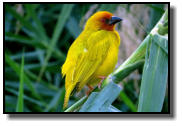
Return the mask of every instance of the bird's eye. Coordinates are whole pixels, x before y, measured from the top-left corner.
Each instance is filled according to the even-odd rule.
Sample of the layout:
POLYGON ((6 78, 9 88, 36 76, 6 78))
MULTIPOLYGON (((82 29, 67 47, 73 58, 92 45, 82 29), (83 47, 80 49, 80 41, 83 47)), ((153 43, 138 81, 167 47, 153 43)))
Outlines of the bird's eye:
POLYGON ((103 18, 102 17, 101 22, 108 24, 109 23, 109 19, 105 18, 103 18))
POLYGON ((105 23, 108 24, 109 24, 109 19, 105 19, 105 23))
POLYGON ((102 18, 101 21, 102 22, 104 23, 105 22, 105 18, 102 18))

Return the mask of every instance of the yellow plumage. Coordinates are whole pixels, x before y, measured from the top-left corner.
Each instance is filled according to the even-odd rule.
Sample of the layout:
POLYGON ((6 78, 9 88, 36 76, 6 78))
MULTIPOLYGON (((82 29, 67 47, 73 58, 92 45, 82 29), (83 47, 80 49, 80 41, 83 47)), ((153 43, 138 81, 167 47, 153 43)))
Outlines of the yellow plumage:
POLYGON ((68 51, 67 57, 65 62, 62 67, 62 76, 66 76, 65 81, 65 88, 66 90, 64 102, 64 108, 66 108, 69 100, 70 95, 75 88, 78 92, 79 91, 86 85, 94 85, 98 84, 100 80, 99 76, 108 76, 114 69, 117 62, 118 56, 118 51, 120 42, 120 38, 118 34, 114 29, 114 25, 111 25, 107 26, 107 24, 103 23, 105 20, 111 18, 112 14, 108 12, 102 11, 103 12, 98 12, 88 19, 85 28, 79 36, 73 43, 68 51))

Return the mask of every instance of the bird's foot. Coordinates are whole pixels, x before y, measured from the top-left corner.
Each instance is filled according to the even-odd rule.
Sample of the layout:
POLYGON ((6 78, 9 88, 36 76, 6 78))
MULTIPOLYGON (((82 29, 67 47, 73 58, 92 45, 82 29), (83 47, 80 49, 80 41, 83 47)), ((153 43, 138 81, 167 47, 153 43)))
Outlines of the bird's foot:
POLYGON ((98 76, 99 80, 100 78, 101 80, 98 84, 98 89, 101 89, 102 82, 103 82, 106 77, 107 76, 98 76))
POLYGON ((87 97, 91 92, 92 92, 94 88, 92 86, 88 85, 89 90, 86 92, 87 97))

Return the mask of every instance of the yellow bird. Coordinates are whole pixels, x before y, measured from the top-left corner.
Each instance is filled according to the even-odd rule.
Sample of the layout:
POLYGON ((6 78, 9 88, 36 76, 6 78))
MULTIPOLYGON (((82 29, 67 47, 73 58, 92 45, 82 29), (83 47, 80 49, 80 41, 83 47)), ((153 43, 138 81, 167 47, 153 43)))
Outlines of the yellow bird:
POLYGON ((120 42, 120 37, 118 33, 115 29, 115 25, 116 23, 121 21, 122 19, 118 17, 113 16, 112 13, 105 11, 99 11, 94 14, 90 17, 86 23, 84 30, 82 32, 69 48, 66 60, 62 67, 62 73, 63 77, 66 76, 65 79, 65 89, 66 91, 64 100, 64 104, 63 108, 66 108, 68 104, 69 98, 74 89, 78 92, 86 85, 90 87, 97 85, 100 82, 113 71, 117 62, 118 58, 118 54, 120 42))

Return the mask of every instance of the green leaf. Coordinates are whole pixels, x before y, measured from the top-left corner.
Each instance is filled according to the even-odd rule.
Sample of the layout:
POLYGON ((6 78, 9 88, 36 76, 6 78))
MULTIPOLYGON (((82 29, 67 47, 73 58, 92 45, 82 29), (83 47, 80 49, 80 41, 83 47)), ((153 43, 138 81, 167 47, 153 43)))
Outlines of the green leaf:
POLYGON ((82 106, 87 99, 87 96, 85 96, 83 97, 70 107, 63 112, 72 112, 79 108, 80 108, 81 104, 82 106))
POLYGON ((136 69, 136 68, 140 66, 139 63, 140 65, 140 60, 143 60, 145 58, 147 45, 148 44, 150 40, 152 35, 157 34, 157 30, 159 29, 159 25, 163 23, 161 22, 165 22, 165 20, 167 20, 168 15, 168 11, 167 9, 159 21, 151 31, 146 37, 140 45, 131 55, 128 59, 124 61, 124 63, 117 68, 111 75, 112 76, 108 76, 104 81, 103 86, 105 86, 111 82, 109 81, 114 81, 115 83, 119 83, 123 78, 124 77, 125 77, 131 73, 129 72, 131 72, 136 69), (127 73, 123 72, 126 71, 127 71, 127 73))
MULTIPOLYGON (((40 95, 48 96, 53 97, 51 96, 56 96, 54 95, 58 92, 47 87, 46 88, 44 84, 41 84, 37 83, 35 87, 36 87, 37 91, 38 90, 40 95)), ((18 90, 19 86, 19 82, 14 81, 10 81, 6 80, 5 83, 5 87, 6 87, 18 90)), ((24 85, 24 90, 25 92, 30 90, 29 89, 27 86, 28 85, 24 85)))
POLYGON ((71 13, 72 9, 74 5, 72 4, 64 4, 59 16, 57 23, 54 30, 52 40, 51 38, 50 46, 47 50, 47 54, 44 61, 44 64, 43 64, 41 69, 37 80, 39 81, 43 74, 46 68, 48 62, 52 54, 53 50, 52 50, 58 41, 58 39, 63 30, 65 24, 71 13))
POLYGON ((168 34, 168 11, 167 9, 166 16, 163 18, 166 19, 162 22, 161 23, 159 26, 158 31, 158 32, 160 35, 164 35, 168 34))
POLYGON ((66 27, 76 40, 77 36, 78 37, 81 32, 81 27, 80 29, 79 24, 74 17, 70 17, 66 25, 66 27))
MULTIPOLYGON (((41 85, 42 85, 52 90, 56 91, 59 89, 51 83, 49 83, 46 81, 41 79, 40 81, 41 85)), ((35 80, 36 82, 37 78, 37 75, 28 70, 25 70, 25 72, 29 78, 35 80)))
POLYGON ((23 71, 24 67, 24 54, 22 57, 21 67, 20 74, 20 80, 19 89, 19 93, 17 103, 16 112, 23 112, 24 105, 24 101, 23 97, 24 93, 24 69, 23 71))
POLYGON ((5 112, 15 112, 15 104, 17 101, 17 97, 11 95, 7 95, 6 93, 5 98, 5 104, 6 108, 5 106, 5 112))
POLYGON ((16 10, 12 8, 8 5, 6 5, 5 8, 7 12, 8 12, 19 21, 20 21, 21 24, 31 31, 33 31, 34 35, 37 36, 38 39, 40 37, 38 36, 39 34, 37 30, 33 27, 33 25, 26 20, 24 19, 26 18, 24 18, 16 12, 16 10))
POLYGON ((99 11, 108 11, 113 13, 117 8, 118 4, 101 4, 100 9, 99 7, 99 11))
MULTIPOLYGON (((41 107, 46 107, 46 103, 42 101, 38 100, 35 99, 24 94, 23 97, 24 100, 27 101, 28 101, 37 105, 41 107)), ((19 94, 19 92, 13 89, 11 89, 7 87, 5 89, 6 91, 11 93, 15 95, 16 96, 20 95, 19 94)))
MULTIPOLYGON (((165 4, 149 4, 145 6, 147 6, 151 7, 151 8, 159 13, 163 13, 165 11, 163 9, 165 4)), ((157 14, 157 16, 158 16, 158 15, 157 14)))
POLYGON ((119 94, 121 90, 121 87, 113 83, 111 83, 109 84, 100 91, 102 92, 96 93, 98 92, 93 92, 89 97, 88 99, 81 108, 80 111, 81 112, 106 112, 108 111, 110 106, 115 99, 116 99, 119 94))
POLYGON ((6 42, 17 42, 30 45, 30 46, 35 47, 41 49, 46 49, 50 48, 53 52, 51 53, 55 54, 53 56, 60 59, 60 60, 64 61, 65 57, 66 58, 64 54, 59 50, 56 48, 52 49, 48 43, 43 43, 45 42, 30 39, 30 38, 19 35, 16 35, 12 33, 7 32, 9 33, 5 33, 5 38, 6 42))
POLYGON ((44 43, 39 41, 39 42, 27 37, 21 35, 17 35, 10 32, 6 32, 5 34, 5 38, 6 42, 18 42, 19 43, 31 45, 31 46, 39 48, 45 48, 46 46, 44 43))
POLYGON ((168 41, 166 37, 159 35, 158 36, 157 34, 153 36, 154 42, 161 47, 161 48, 168 56, 168 41))
POLYGON ((124 67, 123 68, 120 72, 119 70, 116 74, 114 74, 112 78, 115 83, 119 83, 120 82, 132 72, 137 69, 141 67, 142 65, 143 67, 144 62, 145 61, 141 59, 141 60, 134 62, 136 63, 132 63, 128 65, 127 65, 124 67))
MULTIPOLYGON (((19 70, 21 69, 19 65, 11 59, 9 55, 6 53, 5 54, 5 59, 6 63, 10 65, 11 68, 15 71, 18 76, 20 76, 21 71, 19 70)), ((26 75, 25 73, 24 75, 24 79, 25 83, 29 88, 32 94, 39 99, 40 99, 40 96, 37 92, 34 86, 27 76, 26 75)))
MULTIPOLYGON (((40 52, 40 54, 44 54, 46 52, 42 51, 34 51, 30 52, 25 52, 24 54, 24 58, 28 60, 28 61, 37 59, 38 56, 37 56, 40 52)), ((11 57, 12 60, 17 60, 21 59, 22 55, 22 53, 15 53, 17 54, 13 54, 11 57)), ((25 70, 25 65, 24 68, 25 70)))
MULTIPOLYGON (((55 27, 55 29, 53 33, 53 36, 51 40, 50 46, 53 47, 55 46, 58 41, 58 39, 63 30, 65 24, 67 20, 71 13, 72 9, 74 5, 70 4, 65 4, 62 9, 59 16, 57 23, 55 27)), ((47 57, 50 57, 50 56, 52 52, 52 49, 51 51, 49 47, 47 51, 48 51, 47 57)), ((46 58, 48 59, 50 58, 46 58)))
POLYGON ((122 112, 120 110, 111 105, 108 107, 107 113, 108 112, 122 112))
POLYGON ((46 42, 48 42, 48 37, 47 36, 44 28, 43 25, 40 20, 39 20, 35 11, 35 7, 33 6, 31 5, 33 4, 25 4, 26 9, 29 14, 29 17, 30 15, 36 24, 36 27, 35 28, 38 32, 39 33, 41 38, 46 42))
MULTIPOLYGON (((57 66, 62 63, 58 62, 50 62, 47 66, 46 71, 50 72, 55 73, 55 72, 60 73, 60 66, 57 66)), ((34 70, 39 71, 42 65, 40 64, 26 64, 24 67, 25 70, 34 70)), ((59 73, 59 78, 61 76, 59 73)))
MULTIPOLYGON (((36 84, 34 88, 38 91, 39 91, 39 94, 43 93, 44 94, 51 95, 52 97, 53 92, 56 91, 57 93, 58 89, 55 85, 51 84, 53 83, 48 83, 48 82, 41 79, 40 82, 41 83, 36 83, 36 84), (38 90, 41 89, 42 89, 43 87, 43 90, 38 90)), ((27 69, 24 69, 25 74, 28 78, 29 79, 28 82, 29 84, 30 79, 34 80, 35 82, 37 79, 37 75, 33 73, 27 69)), ((6 83, 5 84, 11 87, 15 88, 15 87, 17 88, 16 84, 17 86, 17 84, 15 81, 14 83, 12 82, 9 83, 6 79, 6 83)), ((12 70, 10 67, 8 72, 12 72, 12 70)), ((25 83, 26 84, 25 86, 25 90, 26 88, 27 85, 28 88, 27 84, 25 83)), ((59 73, 59 77, 61 76, 59 73)), ((28 89, 31 91, 29 87, 28 89)), ((11 77, 12 77, 12 76, 10 73, 11 77)), ((8 69, 7 67, 6 70, 8 69)))
MULTIPOLYGON (((63 104, 62 100, 63 102, 64 100, 64 96, 65 92, 64 94, 64 88, 61 88, 53 98, 47 107, 44 111, 44 112, 48 112, 49 111, 53 108, 57 108, 58 106, 58 105, 60 105, 60 103, 62 102, 62 104, 63 106, 63 104)), ((62 110, 62 106, 61 106, 59 106, 60 110, 61 108, 62 110)))
POLYGON ((157 43, 163 44, 163 47, 165 47, 166 41, 167 40, 156 35, 153 35, 155 36, 151 38, 151 44, 148 44, 148 48, 146 52, 145 64, 144 67, 142 79, 140 92, 139 99, 138 111, 141 112, 161 112, 164 100, 166 88, 168 72, 168 56, 166 53, 157 43), (149 51, 150 48, 150 53, 149 51))
POLYGON ((136 112, 137 112, 137 108, 136 107, 130 99, 125 93, 126 92, 122 91, 120 93, 120 97, 123 101, 131 110, 131 111, 136 112))
POLYGON ((151 7, 150 11, 149 9, 150 13, 149 22, 147 26, 147 31, 150 31, 155 25, 159 20, 164 12, 163 8, 164 6, 164 4, 148 4, 147 6, 151 7))

